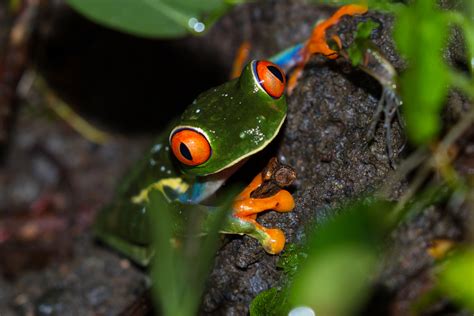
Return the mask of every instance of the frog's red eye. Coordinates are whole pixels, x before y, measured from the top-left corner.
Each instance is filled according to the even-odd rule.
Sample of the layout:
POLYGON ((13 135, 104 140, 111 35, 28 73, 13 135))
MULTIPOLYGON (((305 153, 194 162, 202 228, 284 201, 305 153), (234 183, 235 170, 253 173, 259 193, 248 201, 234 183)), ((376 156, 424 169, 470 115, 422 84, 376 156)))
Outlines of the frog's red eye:
POLYGON ((268 61, 257 61, 255 68, 257 77, 259 82, 262 87, 268 94, 274 98, 280 98, 284 92, 286 81, 286 77, 284 72, 276 65, 268 61))
POLYGON ((210 158, 211 154, 211 148, 209 143, 207 139, 204 135, 197 131, 193 129, 189 128, 184 128, 176 131, 172 134, 170 142, 173 153, 178 160, 182 163, 191 166, 196 166, 201 164, 205 162, 210 158))

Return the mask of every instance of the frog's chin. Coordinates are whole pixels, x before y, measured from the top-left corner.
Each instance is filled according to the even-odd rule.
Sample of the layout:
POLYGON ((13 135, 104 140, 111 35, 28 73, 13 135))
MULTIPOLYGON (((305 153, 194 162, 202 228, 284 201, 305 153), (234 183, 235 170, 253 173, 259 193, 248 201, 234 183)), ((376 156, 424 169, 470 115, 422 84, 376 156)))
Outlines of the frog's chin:
POLYGON ((228 167, 215 173, 203 176, 206 180, 213 181, 217 181, 222 180, 224 181, 234 174, 248 159, 249 158, 245 158, 228 167))
POLYGON ((233 165, 216 173, 205 176, 199 176, 195 183, 199 188, 200 191, 199 198, 201 201, 207 199, 219 189, 233 173, 234 173, 244 164, 247 159, 244 159, 233 165))

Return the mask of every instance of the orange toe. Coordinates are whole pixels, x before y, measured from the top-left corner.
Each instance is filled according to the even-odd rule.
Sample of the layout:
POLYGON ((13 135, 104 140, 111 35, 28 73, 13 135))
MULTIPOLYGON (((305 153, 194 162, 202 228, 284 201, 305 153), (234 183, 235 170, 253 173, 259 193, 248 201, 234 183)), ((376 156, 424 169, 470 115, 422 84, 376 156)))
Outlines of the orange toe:
POLYGON ((263 241, 262 245, 266 252, 270 254, 276 254, 280 253, 283 249, 285 245, 285 241, 286 242, 284 233, 279 229, 269 229, 263 228, 268 236, 268 238, 263 241))

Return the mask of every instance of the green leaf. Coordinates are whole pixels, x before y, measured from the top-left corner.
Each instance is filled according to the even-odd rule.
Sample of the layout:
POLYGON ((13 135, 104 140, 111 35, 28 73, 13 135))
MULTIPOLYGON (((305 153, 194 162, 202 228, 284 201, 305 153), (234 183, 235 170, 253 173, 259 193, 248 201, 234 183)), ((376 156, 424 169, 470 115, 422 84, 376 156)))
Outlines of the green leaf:
POLYGON ((353 314, 367 299, 371 285, 371 279, 377 273, 377 257, 381 244, 390 228, 392 223, 388 216, 391 209, 391 204, 380 202, 358 202, 349 206, 339 215, 316 231, 309 243, 309 254, 307 258, 298 270, 290 290, 290 307, 307 306, 313 309, 317 315, 328 315, 339 316, 353 314))
POLYGON ((307 254, 303 251, 303 247, 292 243, 286 245, 284 252, 281 254, 279 259, 276 265, 278 268, 282 269, 284 273, 288 276, 292 276, 296 273, 299 266, 303 259, 307 257, 307 254))
POLYGON ((434 0, 414 0, 412 5, 399 10, 394 31, 394 36, 400 51, 408 60, 408 70, 401 75, 400 84, 408 135, 411 141, 417 144, 427 143, 436 136, 440 128, 440 112, 448 90, 449 80, 449 70, 443 60, 442 53, 447 38, 448 24, 444 13, 434 8, 434 0))
POLYGON ((149 194, 149 200, 147 204, 151 218, 155 254, 151 267, 151 275, 153 283, 153 295, 156 306, 160 306, 163 315, 179 315, 186 316, 196 315, 205 284, 219 240, 219 230, 223 225, 231 208, 231 198, 235 196, 234 190, 225 193, 226 200, 221 202, 219 207, 210 213, 207 207, 200 205, 186 205, 175 203, 170 203, 163 195, 161 191, 153 190, 149 194), (176 222, 176 214, 188 215, 183 222, 180 218, 177 226, 186 225, 184 230, 179 229, 188 235, 184 236, 175 234, 176 222), (206 226, 207 236, 202 236, 202 226, 206 226))
POLYGON ((176 37, 183 36, 190 32, 199 33, 210 26, 202 22, 205 15, 215 15, 217 11, 220 14, 224 13, 229 6, 225 0, 202 0, 198 1, 180 0, 66 0, 69 5, 79 12, 97 23, 128 33, 139 36, 152 37, 176 37))
POLYGON ((448 296, 452 297, 455 301, 468 308, 474 313, 474 249, 470 249, 459 252, 446 262, 442 268, 439 277, 439 282, 440 286, 448 296))
POLYGON ((272 288, 258 294, 252 301, 250 307, 250 316, 272 316, 285 315, 289 312, 288 301, 288 294, 287 289, 282 289, 272 288))
POLYGON ((347 51, 348 51, 349 57, 353 66, 358 66, 362 62, 370 36, 372 32, 375 28, 379 27, 379 23, 370 20, 364 22, 360 22, 357 26, 357 30, 355 36, 353 44, 349 47, 347 51))

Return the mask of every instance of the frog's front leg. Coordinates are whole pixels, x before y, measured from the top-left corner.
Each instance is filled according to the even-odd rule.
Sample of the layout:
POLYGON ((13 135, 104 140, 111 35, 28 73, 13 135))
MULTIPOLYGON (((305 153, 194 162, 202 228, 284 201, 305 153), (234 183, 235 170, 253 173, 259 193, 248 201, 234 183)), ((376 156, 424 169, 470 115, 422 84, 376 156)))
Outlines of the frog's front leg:
POLYGON ((263 172, 257 175, 249 185, 238 195, 233 204, 233 213, 226 226, 223 232, 232 233, 245 234, 257 239, 266 251, 271 254, 278 254, 283 250, 285 243, 285 235, 279 228, 267 228, 259 224, 256 219, 258 213, 268 210, 274 210, 280 212, 287 212, 292 210, 295 205, 292 195, 281 187, 291 184, 295 177, 292 170, 291 180, 285 179, 285 184, 277 183, 279 179, 275 180, 272 176, 280 170, 282 165, 277 162, 276 159, 272 159, 269 165, 276 162, 275 169, 271 170, 270 174, 263 172), (260 190, 259 197, 253 194, 264 187, 265 186, 270 190, 260 190))

